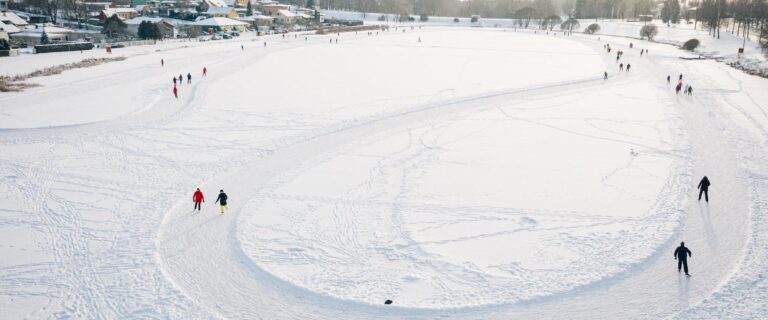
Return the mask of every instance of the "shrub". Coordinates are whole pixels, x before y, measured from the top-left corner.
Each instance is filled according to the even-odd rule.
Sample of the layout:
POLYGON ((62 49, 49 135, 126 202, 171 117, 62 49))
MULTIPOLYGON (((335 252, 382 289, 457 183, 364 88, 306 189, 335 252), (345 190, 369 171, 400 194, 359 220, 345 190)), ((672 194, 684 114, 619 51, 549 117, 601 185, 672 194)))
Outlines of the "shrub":
POLYGON ((589 34, 594 34, 600 30, 600 26, 598 24, 594 23, 585 28, 584 33, 589 34))
POLYGON ((473 15, 472 17, 471 15, 471 19, 470 22, 473 23, 477 23, 479 20, 479 16, 477 15, 473 15))
POLYGON ((377 20, 380 21, 384 21, 386 20, 386 16, 384 15, 382 15, 378 17, 377 20))
POLYGON ((693 51, 695 49, 699 46, 700 42, 698 39, 697 39, 694 38, 687 41, 683 44, 683 48, 689 51, 693 51))
POLYGON ((460 19, 459 18, 455 18, 452 20, 456 23, 459 23, 460 21, 460 19))
POLYGON ((655 24, 648 24, 646 25, 645 25, 641 28, 640 33, 641 39, 646 38, 648 38, 648 40, 652 40, 656 36, 658 32, 657 27, 655 24))
POLYGON ((419 20, 422 22, 424 22, 428 21, 429 18, 427 14, 422 13, 420 16, 419 20))

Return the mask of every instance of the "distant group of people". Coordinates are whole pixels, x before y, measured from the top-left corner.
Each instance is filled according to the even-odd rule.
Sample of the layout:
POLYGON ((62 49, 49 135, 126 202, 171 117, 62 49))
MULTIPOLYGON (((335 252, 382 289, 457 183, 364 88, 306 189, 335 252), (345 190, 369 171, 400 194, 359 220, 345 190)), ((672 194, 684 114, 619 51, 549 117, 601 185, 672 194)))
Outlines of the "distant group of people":
MULTIPOLYGON (((173 88, 172 91, 175 98, 178 98, 178 92, 179 90, 177 86, 177 82, 179 87, 183 84, 184 80, 183 74, 179 74, 178 78, 174 76, 172 79, 173 84, 173 88)), ((187 81, 187 85, 192 83, 192 77, 191 73, 188 73, 186 77, 187 81)), ((207 68, 203 67, 202 73, 202 77, 206 77, 207 75, 207 68)), ((161 60, 161 66, 165 65, 164 64, 164 60, 162 58, 161 60)))
MULTIPOLYGON (((679 76, 678 82, 675 87, 675 91, 678 95, 682 90, 684 95, 687 95, 692 96, 693 89, 692 85, 691 85, 687 83, 683 84, 683 75, 682 72, 679 76)), ((667 75, 667 84, 668 86, 671 82, 671 75, 667 75)))
MULTIPOLYGON (((205 202, 204 200, 204 196, 200 188, 197 188, 193 195, 193 199, 194 205, 193 211, 196 210, 199 212, 201 211, 201 204, 205 202)), ((227 203, 228 197, 222 188, 217 198, 215 203, 218 203, 220 206, 220 210, 222 216, 228 207, 227 203)))

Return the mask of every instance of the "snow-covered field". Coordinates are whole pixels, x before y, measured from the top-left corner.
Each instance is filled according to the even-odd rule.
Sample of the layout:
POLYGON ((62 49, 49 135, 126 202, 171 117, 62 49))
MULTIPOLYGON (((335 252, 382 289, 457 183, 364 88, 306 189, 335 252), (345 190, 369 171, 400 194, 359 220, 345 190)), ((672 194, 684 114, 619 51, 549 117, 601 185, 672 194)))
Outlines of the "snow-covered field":
MULTIPOLYGON (((768 316, 765 271, 768 265, 765 213, 768 82, 712 60, 681 60, 685 53, 668 45, 608 36, 555 36, 524 31, 432 26, 367 35, 259 37, 204 43, 173 43, 120 49, 126 60, 29 80, 43 86, 21 92, 0 94, 0 272, 0 308, 8 318, 185 318, 343 319, 676 318, 760 318, 768 316), (670 254, 680 240, 693 250, 691 279, 678 274, 670 254), (704 174, 713 181, 711 205, 695 201, 695 185, 704 174), (664 78, 681 74, 694 88, 694 96, 676 95, 664 78), (631 72, 620 72, 613 56, 602 50, 605 43, 626 53, 622 63, 632 63, 631 72), (171 76, 193 74, 192 84, 180 84, 178 100, 171 94, 171 76), (202 213, 192 211, 191 194, 199 186, 207 197, 202 213), (220 188, 230 196, 229 210, 221 216, 214 201, 220 188), (640 48, 651 49, 651 56, 639 57, 640 48)), ((41 67, 80 60, 79 52, 0 59, 0 75, 30 72, 41 67)), ((100 57, 107 53, 92 50, 81 55, 100 57)))

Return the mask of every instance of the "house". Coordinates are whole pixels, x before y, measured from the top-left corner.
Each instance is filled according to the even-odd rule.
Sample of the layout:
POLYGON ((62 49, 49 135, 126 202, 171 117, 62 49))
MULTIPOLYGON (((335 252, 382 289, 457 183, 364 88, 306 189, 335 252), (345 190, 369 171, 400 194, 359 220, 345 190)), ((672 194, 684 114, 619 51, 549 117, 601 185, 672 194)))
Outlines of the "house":
POLYGON ((199 28, 199 31, 207 32, 210 31, 231 33, 229 32, 235 31, 242 32, 247 30, 248 23, 243 22, 223 17, 214 17, 193 23, 194 26, 199 28))
POLYGON ((290 24, 294 23, 297 17, 297 15, 287 10, 278 10, 273 14, 273 18, 274 16, 276 22, 283 24, 290 24))
POLYGON ((241 20, 250 23, 254 28, 255 26, 258 30, 258 27, 267 27, 271 26, 275 18, 270 16, 260 15, 251 15, 253 16, 249 16, 239 19, 241 20))
POLYGON ((150 5, 143 4, 141 5, 136 5, 134 8, 137 12, 139 16, 151 16, 155 14, 154 10, 153 9, 150 5))
POLYGON ((44 31, 50 42, 58 42, 71 40, 74 36, 74 31, 69 29, 51 26, 40 25, 36 25, 20 32, 12 34, 11 37, 14 41, 25 43, 28 45, 35 45, 39 44, 43 33, 44 31))
POLYGON ((164 38, 176 38, 178 34, 178 28, 174 24, 171 19, 156 17, 137 17, 132 19, 124 22, 126 23, 128 32, 134 35, 138 35, 139 26, 143 21, 147 21, 152 23, 156 25, 160 30, 164 38))
POLYGON ((248 2, 251 0, 224 0, 229 6, 245 8, 246 6, 247 8, 248 2))
POLYGON ((14 25, 10 24, 5 24, 4 22, 0 21, 0 31, 5 32, 8 34, 16 33, 21 31, 19 28, 14 25))
POLYGON ((207 10, 204 14, 209 17, 221 17, 235 19, 239 17, 239 16, 236 10, 232 7, 212 7, 207 10))
POLYGON ((99 18, 102 22, 106 21, 106 20, 116 14, 121 20, 128 20, 138 16, 138 12, 133 8, 109 8, 101 11, 99 18))
POLYGON ((278 12, 276 11, 283 10, 288 11, 290 8, 290 6, 281 4, 267 4, 261 6, 261 10, 262 14, 272 16, 276 16, 274 15, 278 12))
POLYGON ((25 21, 30 24, 41 24, 48 23, 49 21, 49 17, 45 15, 25 12, 19 11, 14 11, 15 14, 25 21))
POLYGON ((228 5, 222 0, 204 0, 200 2, 199 7, 203 13, 214 7, 227 7, 228 5))
POLYGON ((28 26, 28 22, 20 17, 14 13, 9 11, 0 12, 0 22, 6 25, 12 25, 21 30, 25 30, 28 26))

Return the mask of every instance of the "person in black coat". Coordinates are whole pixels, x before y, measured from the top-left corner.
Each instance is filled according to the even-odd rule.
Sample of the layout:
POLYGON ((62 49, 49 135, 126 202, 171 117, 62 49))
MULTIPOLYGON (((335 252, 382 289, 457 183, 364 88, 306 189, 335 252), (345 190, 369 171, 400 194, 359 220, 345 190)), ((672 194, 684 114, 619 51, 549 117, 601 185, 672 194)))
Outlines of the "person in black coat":
POLYGON ((691 252, 686 246, 685 248, 684 242, 681 242, 680 246, 674 251, 674 256, 677 261, 678 259, 678 272, 680 272, 682 266, 686 275, 689 275, 688 270, 687 262, 687 258, 691 256, 691 252))
POLYGON ((698 198, 699 202, 701 200, 702 192, 705 196, 705 201, 708 202, 708 187, 709 187, 711 183, 710 182, 706 176, 704 176, 700 182, 697 187, 700 191, 698 198))
POLYGON ((227 206, 227 200, 228 198, 226 194, 223 190, 220 190, 220 192, 215 203, 219 203, 221 208, 221 213, 223 216, 225 209, 229 208, 227 206))

